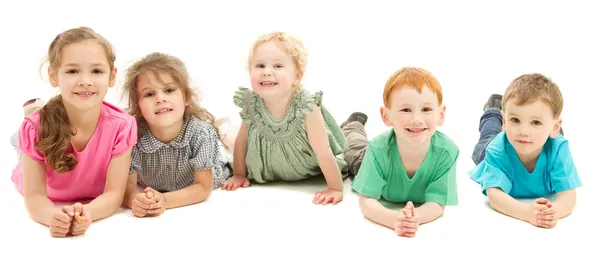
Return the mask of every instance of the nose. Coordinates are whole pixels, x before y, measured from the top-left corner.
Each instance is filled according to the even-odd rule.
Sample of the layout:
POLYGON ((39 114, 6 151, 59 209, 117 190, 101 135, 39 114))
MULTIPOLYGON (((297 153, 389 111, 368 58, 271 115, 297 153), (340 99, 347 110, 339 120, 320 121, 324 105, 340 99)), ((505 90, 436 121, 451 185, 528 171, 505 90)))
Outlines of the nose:
POLYGON ((155 95, 155 101, 158 105, 159 104, 166 101, 164 93, 160 91, 158 91, 155 95))
POLYGON ((262 75, 265 76, 271 76, 272 74, 272 69, 268 67, 265 67, 263 70, 262 75))
POLYGON ((80 75, 79 85, 83 87, 88 87, 92 85, 92 81, 89 75, 84 73, 82 73, 81 77, 80 75))
POLYGON ((413 112, 411 116, 410 120, 411 118, 411 123, 421 123, 422 119, 422 117, 421 113, 417 112, 413 112))
POLYGON ((520 126, 518 128, 518 135, 523 136, 528 136, 529 134, 529 128, 528 124, 520 124, 520 126))

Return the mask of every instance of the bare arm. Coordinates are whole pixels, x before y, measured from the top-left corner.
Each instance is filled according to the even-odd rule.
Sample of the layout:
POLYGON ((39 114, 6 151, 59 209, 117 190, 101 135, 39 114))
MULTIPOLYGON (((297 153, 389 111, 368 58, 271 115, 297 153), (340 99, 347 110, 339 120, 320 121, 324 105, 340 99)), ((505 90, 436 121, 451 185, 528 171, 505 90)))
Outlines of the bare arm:
POLYGON ((104 192, 89 203, 84 206, 84 211, 89 211, 93 221, 99 220, 107 217, 113 214, 120 207, 123 202, 125 192, 128 182, 128 176, 130 165, 131 148, 120 156, 113 158, 110 162, 108 166, 106 182, 104 192))
POLYGON ((419 224, 424 224, 432 221, 440 217, 443 212, 444 208, 441 205, 434 202, 427 202, 425 203, 419 207, 414 209, 416 213, 416 214, 419 218, 419 224))
POLYGON ((556 210, 557 218, 563 218, 571 214, 574 207, 576 203, 576 193, 575 189, 569 190, 557 193, 555 202, 551 206, 556 210))
POLYGON ((164 193, 166 204, 166 208, 168 209, 199 203, 207 199, 211 192, 214 180, 211 169, 207 170, 196 170, 194 176, 194 184, 182 189, 172 192, 164 193))
POLYGON ((60 212, 60 209, 56 208, 53 202, 47 197, 46 188, 46 169, 43 163, 35 161, 25 154, 24 153, 22 162, 23 184, 23 194, 26 208, 29 214, 30 218, 39 223, 44 225, 49 226, 52 218, 55 213, 60 212))
POLYGON ((315 152, 320 167, 327 182, 328 188, 339 191, 343 190, 342 178, 340 169, 339 168, 334 155, 329 144, 329 140, 326 132, 325 123, 321 112, 318 106, 314 105, 313 111, 305 116, 305 122, 308 138, 312 148, 315 152))
POLYGON ((528 216, 530 206, 527 204, 519 201, 510 196, 498 188, 487 188, 486 192, 492 208, 497 211, 504 214, 523 221, 528 221, 529 215, 528 216))
POLYGON ((362 213, 366 218, 374 222, 387 227, 394 230, 394 225, 396 216, 398 212, 387 208, 378 201, 372 198, 360 194, 359 199, 359 206, 362 213))
POLYGON ((243 122, 242 123, 236 138, 234 149, 234 154, 233 173, 234 175, 246 177, 247 172, 246 167, 246 157, 248 145, 248 128, 247 123, 243 122))
POLYGON ((134 198, 138 192, 137 185, 137 173, 133 173, 128 176, 127 184, 126 189, 124 196, 123 202, 122 204, 128 208, 132 208, 132 202, 134 198))

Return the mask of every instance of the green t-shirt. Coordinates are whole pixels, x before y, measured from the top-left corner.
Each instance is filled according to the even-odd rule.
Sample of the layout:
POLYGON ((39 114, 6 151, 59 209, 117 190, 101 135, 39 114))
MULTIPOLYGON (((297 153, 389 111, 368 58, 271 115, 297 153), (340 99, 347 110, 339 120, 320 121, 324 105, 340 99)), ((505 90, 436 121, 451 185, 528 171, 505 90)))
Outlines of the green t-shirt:
POLYGON ((405 170, 400 157, 394 131, 392 129, 372 139, 369 143, 359 171, 355 177, 352 185, 354 190, 358 193, 377 200, 382 198, 391 202, 406 202, 411 201, 415 203, 435 202, 443 206, 458 204, 456 181, 456 162, 459 154, 459 150, 455 143, 446 135, 438 131, 432 136, 429 150, 423 162, 412 178, 409 178, 405 170))

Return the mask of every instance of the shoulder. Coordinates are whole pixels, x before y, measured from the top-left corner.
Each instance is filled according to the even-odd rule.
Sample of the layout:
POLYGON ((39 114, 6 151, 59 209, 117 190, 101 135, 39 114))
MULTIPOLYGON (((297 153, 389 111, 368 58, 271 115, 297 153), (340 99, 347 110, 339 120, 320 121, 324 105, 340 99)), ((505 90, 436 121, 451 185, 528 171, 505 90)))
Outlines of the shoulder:
POLYGON ((569 142, 565 137, 559 134, 556 138, 549 138, 545 145, 545 152, 549 155, 550 163, 554 162, 555 160, 568 159, 572 159, 571 152, 569 142))
POLYGON ((486 148, 486 156, 490 154, 499 155, 506 155, 506 151, 507 143, 509 143, 505 132, 503 131, 502 131, 493 138, 489 143, 486 148))
POLYGON ((432 147, 434 150, 443 154, 446 154, 454 158, 454 157, 458 156, 459 152, 459 149, 456 143, 447 135, 439 131, 435 131, 437 132, 432 136, 432 147))
POLYGON ((396 143, 396 139, 395 134, 393 129, 390 129, 376 136, 368 142, 368 146, 375 152, 387 152, 394 143, 396 143))
POLYGON ((136 121, 134 117, 123 110, 103 100, 102 107, 102 116, 104 117, 105 123, 108 123, 108 125, 117 126, 123 126, 127 127, 132 128, 136 127, 136 121))
POLYGON ((203 141, 207 138, 217 138, 217 132, 211 124, 192 115, 187 120, 185 129, 184 140, 188 141, 193 144, 198 143, 198 141, 203 141))

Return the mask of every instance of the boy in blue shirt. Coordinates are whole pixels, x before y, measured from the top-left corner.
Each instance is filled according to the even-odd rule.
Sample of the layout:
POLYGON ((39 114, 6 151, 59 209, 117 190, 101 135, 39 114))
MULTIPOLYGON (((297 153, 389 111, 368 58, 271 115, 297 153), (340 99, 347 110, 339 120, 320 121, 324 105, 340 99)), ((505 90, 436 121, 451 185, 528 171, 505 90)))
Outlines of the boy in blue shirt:
POLYGON ((559 87, 548 78, 540 74, 534 73, 522 75, 513 80, 507 89, 504 96, 494 94, 487 101, 479 124, 480 138, 474 150, 472 158, 477 166, 469 172, 471 178, 482 186, 483 194, 487 196, 493 209, 507 215, 530 223, 538 227, 553 228, 558 220, 571 214, 576 202, 576 188, 582 185, 572 158, 568 142, 562 134, 560 115, 562 111, 563 101, 559 87), (517 198, 536 198, 531 204, 518 201, 517 198), (556 193, 556 198, 553 203, 544 197, 556 193))

